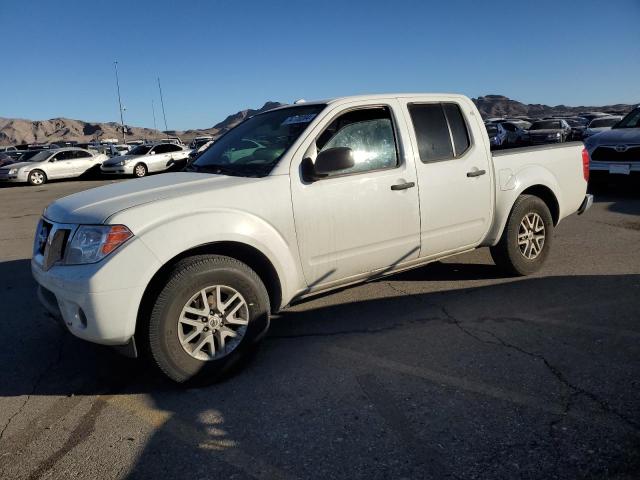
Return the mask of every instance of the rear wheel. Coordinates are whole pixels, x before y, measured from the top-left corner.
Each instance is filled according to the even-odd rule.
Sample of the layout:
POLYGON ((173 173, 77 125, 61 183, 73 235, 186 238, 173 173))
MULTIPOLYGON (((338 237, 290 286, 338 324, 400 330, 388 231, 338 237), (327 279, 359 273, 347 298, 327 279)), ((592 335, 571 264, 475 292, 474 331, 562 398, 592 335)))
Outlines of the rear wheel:
POLYGON ((133 172, 136 177, 143 177, 147 175, 148 171, 147 166, 143 163, 138 163, 134 168, 133 172))
POLYGON ((36 170, 30 171, 28 178, 28 183, 31 185, 35 186, 44 184, 47 180, 46 174, 41 170, 36 170))
POLYGON ((516 201, 511 212, 499 243, 490 249, 491 255, 497 266, 514 275, 529 275, 539 270, 545 262, 551 246, 554 226, 552 217, 548 207, 540 198, 532 195, 521 195, 516 201))
POLYGON ((155 302, 148 325, 148 344, 151 355, 162 371, 172 380, 179 383, 191 382, 209 383, 217 380, 230 371, 251 353, 269 328, 269 296, 259 276, 245 264, 229 257, 213 255, 205 255, 185 259, 176 264, 155 302))

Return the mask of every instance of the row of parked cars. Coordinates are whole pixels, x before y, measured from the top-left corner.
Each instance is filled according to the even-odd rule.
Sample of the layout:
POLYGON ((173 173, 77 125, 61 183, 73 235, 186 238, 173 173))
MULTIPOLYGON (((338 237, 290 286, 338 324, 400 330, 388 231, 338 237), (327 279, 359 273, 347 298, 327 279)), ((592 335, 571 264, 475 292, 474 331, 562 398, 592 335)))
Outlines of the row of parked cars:
POLYGON ((611 175, 619 176, 623 175, 640 174, 640 105, 626 115, 609 115, 597 112, 586 112, 579 117, 550 118, 537 120, 521 118, 505 119, 489 119, 484 123, 489 134, 492 149, 570 141, 583 141, 590 157, 591 183, 598 183, 607 179, 611 175))
POLYGON ((181 169, 191 160, 195 158, 213 143, 213 137, 197 137, 186 147, 178 138, 170 138, 155 142, 136 141, 126 144, 119 144, 108 142, 84 144, 74 144, 68 147, 57 144, 27 146, 27 150, 14 147, 4 147, 0 152, 0 181, 7 182, 29 183, 31 185, 41 185, 50 180, 79 177, 93 172, 108 175, 130 175, 141 178, 151 173, 181 169))
POLYGON ((495 118, 486 120, 485 124, 490 140, 492 148, 505 148, 553 143, 560 143, 568 141, 579 141, 611 128, 623 119, 622 115, 613 115, 597 112, 585 112, 579 116, 571 117, 552 117, 541 119, 534 119, 521 117, 515 118, 495 118))

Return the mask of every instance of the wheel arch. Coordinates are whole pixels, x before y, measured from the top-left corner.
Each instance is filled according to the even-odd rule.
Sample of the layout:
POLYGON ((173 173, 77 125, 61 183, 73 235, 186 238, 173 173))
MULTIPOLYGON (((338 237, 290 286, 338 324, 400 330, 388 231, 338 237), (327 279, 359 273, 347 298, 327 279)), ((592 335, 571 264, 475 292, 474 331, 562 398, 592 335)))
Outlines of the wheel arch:
POLYGON ((180 261, 186 258, 201 255, 224 255, 240 261, 244 263, 257 273, 264 284, 269 296, 271 311, 276 312, 281 308, 283 294, 281 280, 274 265, 265 254, 253 246, 237 241, 217 241, 190 248, 176 255, 162 265, 147 284, 139 304, 136 325, 136 336, 138 336, 141 328, 145 327, 146 323, 144 319, 148 317, 153 307, 154 300, 159 291, 166 282, 173 267, 180 261))
POLYGON ((502 235, 509 217, 518 198, 522 195, 532 195, 541 199, 548 207, 552 216, 554 227, 558 224, 561 218, 561 213, 560 202, 553 188, 547 182, 533 182, 525 186, 513 190, 498 192, 502 194, 502 198, 500 202, 496 204, 496 216, 493 225, 482 246, 493 246, 498 243, 502 235))
MULTIPOLYGON (((558 199, 552 190, 548 187, 542 184, 538 184, 527 188, 521 192, 518 196, 525 195, 532 195, 541 199, 548 207, 552 216, 554 226, 558 225, 560 214, 560 208, 558 199)), ((513 209, 513 204, 511 208, 513 209)))

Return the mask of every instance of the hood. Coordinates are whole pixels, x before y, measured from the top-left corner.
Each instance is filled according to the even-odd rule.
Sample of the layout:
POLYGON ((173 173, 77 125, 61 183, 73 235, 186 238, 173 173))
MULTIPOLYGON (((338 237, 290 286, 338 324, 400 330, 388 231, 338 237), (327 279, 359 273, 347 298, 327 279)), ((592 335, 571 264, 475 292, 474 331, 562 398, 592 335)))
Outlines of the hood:
POLYGON ((114 214, 133 207, 165 199, 186 196, 191 194, 229 187, 258 180, 255 178, 226 176, 203 173, 177 172, 119 182, 73 194, 58 200, 49 205, 44 212, 45 217, 54 222, 76 224, 101 224, 114 214))
POLYGON ((41 162, 16 162, 12 163, 3 165, 4 168, 19 168, 38 165, 41 162))
POLYGON ((135 158, 139 158, 145 156, 143 155, 115 155, 115 156, 103 162, 103 165, 108 166, 116 165, 120 162, 130 160, 135 158))
POLYGON ((640 144, 640 128, 622 128, 618 129, 612 129, 601 132, 594 135, 589 138, 589 142, 591 145, 616 144, 640 144))

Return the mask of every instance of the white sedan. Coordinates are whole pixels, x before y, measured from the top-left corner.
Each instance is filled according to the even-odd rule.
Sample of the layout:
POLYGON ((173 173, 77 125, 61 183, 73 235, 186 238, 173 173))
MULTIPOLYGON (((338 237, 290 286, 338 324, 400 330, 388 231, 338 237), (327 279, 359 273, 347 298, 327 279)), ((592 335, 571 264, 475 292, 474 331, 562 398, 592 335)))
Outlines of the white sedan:
POLYGON ((45 183, 49 180, 77 177, 100 165, 109 157, 105 155, 79 148, 71 147, 58 149, 44 150, 32 156, 27 161, 18 161, 0 168, 0 181, 13 182, 26 182, 32 185, 40 185, 45 183))
POLYGON ((125 155, 117 156, 103 162, 101 168, 101 172, 105 174, 126 175, 133 175, 137 177, 143 177, 150 173, 166 171, 173 167, 178 166, 187 162, 190 150, 178 145, 169 143, 160 143, 153 145, 140 145, 134 148, 125 155))

